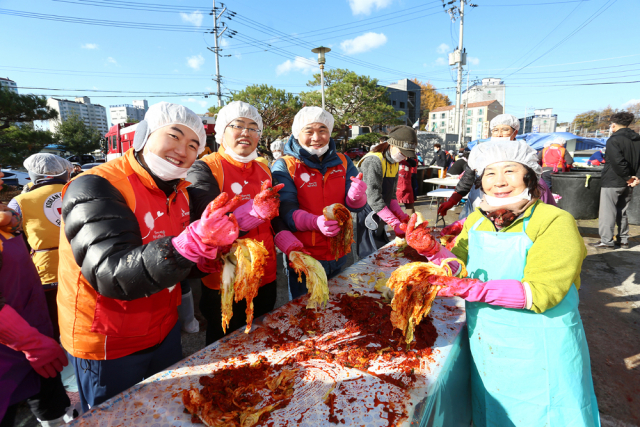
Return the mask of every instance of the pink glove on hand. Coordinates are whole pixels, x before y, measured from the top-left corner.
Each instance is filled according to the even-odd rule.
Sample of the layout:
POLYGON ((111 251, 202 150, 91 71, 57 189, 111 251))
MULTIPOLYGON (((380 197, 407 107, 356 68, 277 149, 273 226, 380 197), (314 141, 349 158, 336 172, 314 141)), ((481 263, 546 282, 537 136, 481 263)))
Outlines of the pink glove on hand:
POLYGON ((482 282, 476 279, 459 279, 454 277, 434 276, 430 276, 428 279, 430 283, 437 285, 444 286, 438 293, 439 296, 446 297, 458 296, 470 302, 482 302, 507 308, 523 309, 526 305, 526 296, 524 287, 520 281, 514 280, 491 280, 487 282, 482 282))
POLYGON ((377 212, 377 215, 387 224, 395 229, 396 226, 401 224, 401 222, 392 212, 389 208, 385 206, 381 211, 377 212))
POLYGON ((276 235, 274 240, 276 247, 286 254, 288 258, 290 253, 290 252, 295 250, 298 251, 303 251, 304 246, 300 240, 296 238, 292 232, 288 231, 281 231, 276 235))
POLYGON ((401 222, 406 223, 410 220, 410 216, 405 213, 404 212, 396 199, 391 200, 391 201, 389 205, 390 209, 393 213, 401 222))
POLYGON ((233 213, 227 216, 227 212, 233 211, 242 202, 238 195, 230 200, 224 191, 214 201, 210 202, 199 220, 194 221, 178 236, 172 239, 172 244, 180 254, 191 261, 196 263, 202 272, 212 272, 210 266, 206 266, 206 259, 215 259, 217 255, 217 248, 230 245, 239 237, 239 226, 233 213))
POLYGON ((432 236, 430 227, 428 229, 428 221, 425 221, 416 226, 417 218, 417 214, 413 214, 410 219, 409 222, 406 226, 406 236, 407 244, 414 249, 420 254, 430 259, 430 257, 435 256, 441 250, 441 246, 438 240, 432 236))
POLYGON ((366 183, 362 181, 363 174, 359 173, 356 177, 349 177, 352 183, 349 189, 346 200, 346 204, 350 207, 354 209, 358 209, 365 205, 367 201, 366 193, 367 187, 366 183))
POLYGON ((319 231, 326 236, 332 237, 338 234, 340 230, 340 228, 337 221, 333 220, 326 220, 323 214, 318 216, 299 209, 293 213, 293 218, 297 231, 319 231))
MULTIPOLYGON (((426 257, 428 260, 438 265, 442 265, 441 262, 445 259, 454 258, 458 259, 454 254, 444 247, 441 246, 439 251, 434 254, 426 257)), ((457 262, 450 261, 448 264, 451 269, 454 276, 458 274, 461 265, 457 262)))
POLYGON ((63 350, 57 342, 51 338, 42 334, 35 328, 31 326, 9 305, 5 305, 0 311, 0 343, 1 343, 14 350, 23 352, 33 368, 37 373, 45 378, 55 377, 68 363, 67 358, 63 350))
POLYGON ((254 199, 247 202, 233 211, 235 217, 236 217, 240 230, 245 231, 249 231, 261 225, 265 222, 258 214, 255 209, 254 199))
POLYGON ((271 180, 267 180, 262 183, 261 190, 255 197, 253 200, 253 211, 252 215, 265 221, 269 221, 277 216, 278 216, 280 203, 278 191, 283 188, 285 184, 279 184, 271 188, 271 180))

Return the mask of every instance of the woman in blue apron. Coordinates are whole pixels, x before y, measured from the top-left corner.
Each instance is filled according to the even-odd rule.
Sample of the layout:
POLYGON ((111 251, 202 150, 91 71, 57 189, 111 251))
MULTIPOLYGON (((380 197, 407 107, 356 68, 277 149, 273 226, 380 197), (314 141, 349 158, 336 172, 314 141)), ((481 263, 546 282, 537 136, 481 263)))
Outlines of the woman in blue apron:
MULTIPOLYGON (((489 142, 478 146, 470 155, 469 164, 479 177, 475 184, 485 192, 481 204, 468 218, 452 252, 467 263, 468 277, 464 279, 430 276, 429 282, 443 286, 438 296, 459 296, 465 299, 472 361, 471 379, 474 426, 600 426, 597 403, 593 388, 588 347, 578 308, 581 266, 587 251, 574 219, 569 213, 539 201, 540 191, 538 185, 541 169, 537 162, 536 151, 524 143, 511 142, 489 142)), ((429 247, 431 254, 435 252, 430 236, 412 219, 407 230, 407 242, 418 249, 429 247)))

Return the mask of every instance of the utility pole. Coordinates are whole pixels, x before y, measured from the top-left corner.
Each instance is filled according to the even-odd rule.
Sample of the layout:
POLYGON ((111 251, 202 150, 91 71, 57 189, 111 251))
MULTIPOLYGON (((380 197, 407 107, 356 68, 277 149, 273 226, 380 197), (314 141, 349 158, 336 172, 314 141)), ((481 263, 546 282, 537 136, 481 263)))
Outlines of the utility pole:
POLYGON ((523 136, 526 131, 527 113, 528 108, 526 105, 525 108, 523 122, 522 135, 523 133, 523 136))
POLYGON ((460 124, 461 88, 462 80, 462 72, 463 62, 466 63, 466 54, 464 53, 463 42, 464 14, 464 10, 465 0, 460 0, 460 23, 459 40, 458 53, 456 57, 458 69, 456 95, 456 123, 458 127, 458 141, 459 147, 463 147, 462 134, 462 128, 460 124))
POLYGON ((222 11, 217 15, 216 9, 216 5, 215 0, 213 0, 213 12, 212 10, 214 29, 213 28, 214 38, 214 48, 216 68, 216 78, 213 80, 217 82, 217 91, 218 107, 222 107, 221 79, 219 71, 219 56, 220 48, 219 50, 218 40, 227 29, 226 26, 218 35, 218 20, 226 10, 224 3, 221 3, 223 7, 222 11))

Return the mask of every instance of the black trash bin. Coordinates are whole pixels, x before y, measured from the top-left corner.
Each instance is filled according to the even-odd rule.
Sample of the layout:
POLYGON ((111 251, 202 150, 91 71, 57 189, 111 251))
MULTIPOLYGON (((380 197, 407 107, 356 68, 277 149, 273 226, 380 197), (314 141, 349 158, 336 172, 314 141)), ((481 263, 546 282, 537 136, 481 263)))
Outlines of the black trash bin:
POLYGON ((640 187, 636 186, 633 190, 632 197, 629 205, 627 209, 627 213, 629 224, 634 225, 640 225, 640 187))
POLYGON ((598 217, 601 182, 601 172, 565 172, 551 174, 553 193, 560 195, 562 197, 558 202, 558 207, 572 214, 575 219, 597 219, 598 217))

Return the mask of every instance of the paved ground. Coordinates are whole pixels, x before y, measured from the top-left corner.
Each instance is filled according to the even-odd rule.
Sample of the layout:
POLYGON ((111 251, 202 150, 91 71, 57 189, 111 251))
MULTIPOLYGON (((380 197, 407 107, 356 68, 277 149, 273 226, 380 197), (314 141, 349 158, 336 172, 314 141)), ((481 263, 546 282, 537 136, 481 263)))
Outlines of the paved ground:
MULTIPOLYGON (((581 276, 580 309, 590 350, 593 377, 603 427, 640 426, 640 226, 631 226, 631 249, 597 250, 588 246, 588 255, 584 262, 581 276)), ((206 322, 197 309, 200 292, 199 286, 193 286, 196 303, 196 316, 200 320, 201 332, 196 334, 182 334, 183 352, 185 357, 204 347, 206 322)), ((598 241, 597 220, 591 221, 577 221, 585 243, 598 241)), ((278 262, 278 296, 276 306, 280 306, 288 301, 286 282, 280 256, 278 262)), ((422 199, 416 203, 416 209, 422 213, 426 219, 433 221, 436 212, 422 199)), ((35 421, 25 408, 21 413, 19 426, 35 426, 35 421)), ((457 220, 457 212, 450 212, 446 217, 447 223, 457 220)), ((347 265, 351 265, 354 259, 350 257, 347 265)))

